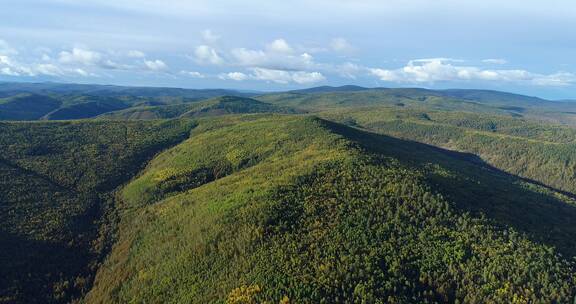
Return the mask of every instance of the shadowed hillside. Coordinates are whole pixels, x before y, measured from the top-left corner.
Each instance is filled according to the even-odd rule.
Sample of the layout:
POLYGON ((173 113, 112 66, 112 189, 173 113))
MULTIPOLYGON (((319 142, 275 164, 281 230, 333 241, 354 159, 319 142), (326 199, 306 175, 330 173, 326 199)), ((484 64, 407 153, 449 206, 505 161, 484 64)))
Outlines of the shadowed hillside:
POLYGON ((92 122, 46 123, 0 123, 0 238, 0 303, 65 303, 78 298, 90 288, 94 272, 111 244, 116 221, 113 200, 113 190, 141 170, 143 164, 157 152, 186 138, 192 126, 190 121, 167 121, 150 123, 137 122, 107 123, 92 122))

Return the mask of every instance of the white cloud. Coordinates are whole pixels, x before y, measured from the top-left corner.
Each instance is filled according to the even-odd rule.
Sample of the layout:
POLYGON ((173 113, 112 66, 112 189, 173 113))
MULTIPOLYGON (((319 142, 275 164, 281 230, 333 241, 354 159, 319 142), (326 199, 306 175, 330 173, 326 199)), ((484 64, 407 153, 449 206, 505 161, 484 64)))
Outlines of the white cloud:
MULTIPOLYGON (((353 79, 361 72, 365 72, 367 69, 351 63, 347 63, 339 65, 332 63, 317 63, 312 55, 303 51, 307 48, 291 46, 285 39, 279 38, 265 45, 264 49, 234 48, 220 55, 214 48, 206 45, 199 46, 196 50, 195 58, 198 63, 210 63, 216 65, 224 65, 234 67, 241 67, 246 68, 253 72, 249 74, 249 79, 265 79, 279 83, 287 83, 291 82, 300 83, 304 83, 317 82, 326 79, 322 73, 335 73, 341 76, 353 79)), ((337 46, 340 50, 349 49, 350 46, 344 39, 336 40, 337 46)), ((228 76, 223 78, 230 79, 228 76)))
POLYGON ((286 53, 290 54, 294 51, 292 47, 283 39, 277 39, 266 45, 266 48, 269 52, 286 53))
POLYGON ((566 86, 576 84, 576 75, 571 73, 564 72, 561 72, 548 75, 540 75, 532 80, 533 84, 541 86, 566 86))
POLYGON ((410 62, 415 63, 426 63, 439 61, 442 62, 446 62, 461 63, 465 62, 465 60, 453 58, 443 57, 437 57, 435 58, 429 58, 415 59, 410 61, 410 62))
POLYGON ((134 69, 133 68, 133 66, 121 63, 116 62, 109 59, 104 59, 99 63, 99 67, 107 69, 124 70, 134 69))
POLYGON ((20 76, 20 74, 14 67, 14 65, 9 57, 5 55, 0 55, 0 74, 4 75, 13 76, 20 76))
POLYGON ((357 75, 361 73, 365 72, 366 68, 356 64, 349 62, 348 62, 335 66, 334 71, 335 72, 341 76, 347 78, 352 79, 356 79, 357 75))
POLYGON ((87 49, 79 48, 74 47, 71 51, 64 51, 60 52, 59 57, 59 62, 66 64, 79 64, 88 66, 91 65, 96 65, 100 63, 102 56, 99 52, 92 51, 87 49))
POLYGON ((9 67, 1 67, 0 69, 0 73, 1 75, 12 76, 22 76, 16 71, 15 71, 9 67))
MULTIPOLYGON (((144 52, 137 50, 132 50, 120 52, 113 52, 103 53, 85 48, 76 47, 69 51, 60 51, 58 59, 59 63, 69 67, 81 67, 98 68, 114 70, 131 70, 137 67, 133 65, 121 62, 127 58, 145 59, 146 55, 144 52)), ((163 70, 167 68, 166 64, 160 60, 144 60, 143 64, 146 69, 157 71, 163 70)), ((46 56, 42 59, 47 62, 51 60, 49 56, 46 56)), ((82 75, 85 73, 79 72, 75 73, 82 75)), ((86 75, 93 75, 87 72, 86 75)))
POLYGON ((200 45, 195 49, 195 53, 194 53, 196 61, 201 64, 208 64, 219 65, 224 63, 224 61, 214 48, 211 47, 206 45, 200 45))
POLYGON ((223 80, 229 80, 242 81, 248 79, 249 77, 248 75, 241 72, 230 72, 228 73, 224 73, 219 75, 219 78, 223 80))
POLYGON ((325 80, 325 77, 319 72, 293 71, 278 70, 274 69, 260 68, 250 68, 251 73, 235 72, 223 73, 218 76, 219 79, 226 80, 242 81, 247 80, 254 80, 267 81, 282 84, 288 84, 292 83, 301 84, 310 84, 320 82, 325 80))
MULTIPOLYGON (((132 70, 145 69, 158 72, 167 70, 168 66, 161 60, 146 60, 143 52, 137 50, 100 52, 83 47, 75 47, 68 50, 63 50, 59 52, 53 52, 49 49, 43 48, 36 48, 34 52, 27 54, 27 56, 13 52, 14 56, 4 54, 0 53, 0 74, 12 76, 26 76, 33 77, 40 76, 63 77, 81 76, 86 77, 97 77, 97 69, 116 70, 132 70), (125 62, 131 58, 141 58, 142 60, 132 61, 132 64, 125 62), (51 52, 57 54, 56 57, 50 56, 51 52)), ((0 39, 0 50, 9 45, 0 39)))
POLYGON ((0 39, 0 55, 17 55, 18 53, 18 51, 14 48, 9 45, 5 40, 0 39))
POLYGON ((375 75, 384 81, 403 83, 430 83, 442 81, 496 81, 526 83, 530 84, 546 86, 564 86, 576 83, 576 75, 569 73, 559 73, 548 75, 533 73, 523 70, 483 69, 472 66, 461 66, 453 64, 454 60, 443 58, 426 59, 412 60, 405 66, 401 68, 392 70, 386 69, 374 68, 370 69, 371 74, 375 75))
POLYGON ((97 76, 96 74, 90 73, 78 68, 64 68, 52 63, 34 63, 24 64, 11 59, 8 56, 0 55, 0 74, 11 76, 30 76, 32 77, 41 75, 48 76, 65 76, 69 75, 92 76, 97 76))
POLYGON ((247 67, 254 67, 274 69, 285 70, 305 70, 312 69, 314 66, 313 58, 309 53, 304 53, 297 55, 284 52, 274 52, 259 50, 253 50, 242 48, 236 48, 231 51, 231 59, 234 59, 230 64, 247 67))
POLYGON ((258 50, 251 50, 243 48, 237 48, 232 50, 231 51, 231 55, 235 60, 235 64, 243 66, 254 66, 261 65, 265 64, 268 60, 268 55, 264 51, 258 50))
POLYGON ((168 68, 166 64, 161 60, 145 60, 144 63, 147 69, 154 71, 160 71, 165 70, 168 68))
POLYGON ((88 72, 83 69, 79 68, 75 68, 77 69, 70 70, 80 76, 87 77, 96 77, 99 75, 92 73, 88 72))
POLYGON ((43 64, 39 64, 35 67, 39 74, 40 74, 52 76, 60 76, 64 74, 64 71, 59 67, 53 64, 47 63, 43 64))
POLYGON ((502 65, 508 63, 507 60, 503 59, 500 59, 496 58, 494 59, 485 59, 481 61, 484 63, 491 64, 495 64, 502 65))
POLYGON ((354 49, 350 43, 345 39, 340 37, 331 40, 330 45, 330 46, 334 51, 341 52, 348 52, 353 50, 354 49))
POLYGON ((126 54, 128 57, 133 58, 145 58, 146 56, 147 55, 143 52, 138 50, 129 50, 126 54))
POLYGON ((11 76, 33 76, 34 72, 30 68, 26 66, 16 62, 8 56, 4 55, 0 55, 0 74, 11 76))
POLYGON ((253 73, 252 78, 258 80, 272 81, 273 82, 283 84, 287 84, 292 82, 299 84, 310 84, 326 80, 325 78, 321 73, 317 72, 293 71, 278 70, 262 68, 252 68, 253 73))
POLYGON ((205 29, 207 30, 202 31, 202 38, 205 43, 209 44, 213 44, 217 42, 217 41, 222 37, 214 33, 209 29, 205 29))
POLYGON ((205 74, 204 76, 202 73, 195 71, 189 71, 183 70, 179 72, 181 73, 179 74, 187 76, 194 78, 205 78, 205 74))

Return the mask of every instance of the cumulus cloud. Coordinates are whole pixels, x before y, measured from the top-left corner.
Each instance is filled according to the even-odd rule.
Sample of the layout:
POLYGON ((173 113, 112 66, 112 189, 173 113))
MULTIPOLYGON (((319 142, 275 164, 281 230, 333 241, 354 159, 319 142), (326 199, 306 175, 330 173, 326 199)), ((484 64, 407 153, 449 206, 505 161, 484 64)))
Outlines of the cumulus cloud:
POLYGON ((357 75, 358 75, 365 72, 366 68, 357 64, 349 62, 345 62, 347 63, 340 64, 335 66, 333 70, 342 77, 348 78, 351 79, 356 79, 357 75))
POLYGON ((22 63, 4 55, 0 55, 0 75, 13 76, 29 76, 31 77, 44 75, 45 76, 64 76, 68 75, 83 76, 97 76, 96 74, 87 72, 79 68, 64 68, 52 63, 22 63))
POLYGON ((154 71, 160 71, 165 70, 169 67, 161 60, 145 60, 144 63, 147 69, 154 71))
POLYGON ((241 72, 231 72, 227 73, 224 73, 219 75, 219 78, 223 80, 230 80, 241 81, 245 80, 249 78, 249 75, 246 74, 241 72))
POLYGON ((339 37, 340 38, 335 38, 331 40, 330 45, 331 49, 335 51, 342 52, 348 52, 353 50, 354 49, 352 46, 346 39, 339 37))
POLYGON ((5 55, 0 55, 0 74, 4 75, 13 76, 19 76, 20 74, 15 68, 10 57, 9 57, 5 55))
POLYGON ((311 84, 324 81, 325 77, 319 72, 293 71, 278 70, 263 68, 250 68, 251 73, 236 72, 222 73, 217 77, 223 80, 232 80, 236 81, 253 80, 267 81, 280 84, 288 84, 292 83, 301 84, 311 84))
MULTIPOLYGON (((93 67, 97 67, 105 69, 127 70, 134 68, 130 65, 116 62, 100 52, 84 48, 76 47, 69 51, 62 51, 59 53, 58 62, 64 65, 71 66, 93 67)), ((136 51, 129 51, 125 56, 132 57, 140 57, 143 53, 136 51)), ((51 60, 49 56, 43 56, 43 61, 49 61, 51 60)), ((85 73, 80 72, 76 73, 81 75, 85 73)), ((90 73, 86 74, 90 76, 90 73)))
POLYGON ((131 65, 120 63, 117 62, 109 59, 104 59, 99 63, 99 67, 106 69, 126 70, 132 69, 135 68, 131 65))
POLYGON ((95 74, 91 73, 88 72, 80 68, 75 68, 77 69, 73 69, 73 72, 77 73, 78 75, 86 77, 91 76, 96 76, 95 74))
POLYGON ((306 70, 312 68, 314 64, 312 56, 308 53, 296 54, 289 54, 285 52, 272 52, 260 50, 253 50, 242 48, 236 48, 231 51, 232 64, 240 66, 287 70, 306 70))
POLYGON ((293 71, 278 70, 262 68, 254 68, 252 78, 258 80, 262 80, 269 81, 282 84, 287 84, 292 82, 299 84, 310 84, 320 82, 325 80, 325 77, 319 72, 293 71))
POLYGON ((7 42, 1 39, 0 40, 0 55, 10 56, 19 54, 18 53, 18 51, 14 48, 10 46, 7 42))
POLYGON ((290 54, 294 51, 292 47, 283 39, 277 39, 266 45, 266 49, 271 52, 286 53, 290 54))
POLYGON ((133 58, 145 58, 146 56, 147 55, 143 52, 138 50, 129 50, 126 54, 128 57, 133 58))
POLYGON ((222 37, 212 32, 213 31, 209 29, 205 29, 207 30, 202 31, 202 38, 205 43, 209 44, 213 44, 217 42, 217 41, 222 37))
POLYGON ((181 73, 179 74, 194 78, 205 78, 205 75, 201 73, 196 71, 191 71, 183 70, 179 72, 181 73))
POLYGON ((259 65, 263 64, 267 62, 268 58, 267 54, 263 51, 259 50, 251 50, 243 48, 236 48, 231 51, 231 54, 237 65, 250 66, 259 65))
POLYGON ((576 84, 576 75, 571 73, 564 72, 554 73, 555 74, 546 75, 532 74, 536 75, 531 82, 536 85, 543 86, 566 86, 576 84))
MULTIPOLYGON (((75 47, 70 50, 60 51, 57 62, 61 65, 69 67, 65 70, 73 71, 77 74, 90 76, 95 74, 87 72, 85 68, 92 69, 98 68, 112 70, 136 70, 163 71, 168 69, 166 63, 161 60, 147 60, 144 52, 137 50, 131 50, 119 52, 111 51, 104 53, 80 47, 75 47), (128 63, 125 61, 130 59, 133 60, 128 63)), ((51 62, 51 57, 45 56, 42 61, 51 62)))
POLYGON ((120 51, 109 50, 104 52, 89 49, 85 47, 76 47, 69 49, 53 52, 52 50, 44 48, 37 48, 32 52, 21 54, 12 50, 6 41, 0 40, 0 74, 11 76, 25 76, 32 77, 39 76, 62 77, 74 76, 91 77, 98 77, 98 70, 102 69, 109 70, 129 70, 133 71, 142 70, 161 72, 168 70, 167 64, 161 60, 147 60, 144 52, 136 50, 120 51), (55 57, 50 55, 55 53, 55 57))
POLYGON ((21 75, 23 71, 11 60, 11 58, 5 55, 0 55, 0 74, 4 75, 13 76, 19 76, 21 75))
POLYGON ((92 51, 87 49, 74 47, 71 51, 64 51, 60 52, 59 57, 59 62, 66 64, 79 64, 88 66, 89 65, 95 65, 99 63, 103 56, 98 52, 92 51))
POLYGON ((53 64, 49 63, 45 63, 43 64, 38 64, 37 66, 37 70, 39 74, 47 75, 52 76, 60 76, 64 74, 64 71, 59 67, 53 64))
POLYGON ((25 64, 18 61, 8 56, 4 55, 0 55, 0 74, 10 76, 25 76, 48 75, 52 75, 44 72, 48 71, 42 67, 44 65, 32 64, 25 64))
POLYGON ((431 59, 422 59, 409 61, 407 65, 401 68, 392 70, 386 69, 374 68, 370 69, 371 74, 385 81, 401 83, 429 83, 445 81, 492 81, 515 82, 546 86, 563 86, 570 85, 576 82, 576 76, 570 73, 559 73, 548 75, 528 72, 527 70, 482 69, 478 67, 455 65, 453 60, 444 58, 433 58, 431 59))
POLYGON ((481 61, 484 63, 491 64, 495 64, 502 65, 507 63, 507 60, 503 59, 500 59, 496 58, 494 59, 485 59, 481 61))
MULTIPOLYGON (((312 55, 304 51, 307 48, 291 46, 285 39, 279 38, 267 43, 263 49, 233 48, 225 52, 219 52, 215 48, 205 45, 197 47, 194 57, 198 63, 246 68, 251 73, 247 73, 233 75, 221 74, 219 79, 236 80, 244 80, 249 79, 271 81, 277 83, 296 83, 307 84, 325 80, 324 73, 336 73, 341 76, 353 79, 359 71, 364 73, 366 69, 351 63, 339 64, 329 63, 317 63, 312 55)), ((336 39, 333 47, 343 50, 352 48, 345 39, 336 39)))
POLYGON ((207 45, 201 45, 197 47, 196 48, 194 53, 195 59, 196 61, 201 64, 207 64, 220 65, 224 63, 224 61, 222 58, 215 49, 207 45))

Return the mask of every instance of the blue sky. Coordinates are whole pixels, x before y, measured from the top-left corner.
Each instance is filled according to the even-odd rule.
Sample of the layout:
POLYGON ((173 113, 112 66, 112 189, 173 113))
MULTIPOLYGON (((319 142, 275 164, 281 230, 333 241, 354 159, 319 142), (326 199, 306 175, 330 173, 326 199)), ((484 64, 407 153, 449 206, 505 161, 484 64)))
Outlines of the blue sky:
POLYGON ((366 86, 448 88, 483 88, 517 92, 557 99, 576 98, 576 4, 571 0, 482 0, 393 0, 330 0, 261 1, 101 0, 3 0, 0 12, 0 81, 53 81, 198 88, 229 88, 251 90, 282 90, 323 85, 355 84, 366 86))

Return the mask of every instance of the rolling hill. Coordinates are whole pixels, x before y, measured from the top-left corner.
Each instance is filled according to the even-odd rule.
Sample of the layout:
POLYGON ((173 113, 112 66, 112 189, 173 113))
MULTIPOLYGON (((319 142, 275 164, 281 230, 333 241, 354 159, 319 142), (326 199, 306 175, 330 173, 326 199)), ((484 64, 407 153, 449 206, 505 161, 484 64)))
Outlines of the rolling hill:
POLYGON ((56 99, 46 96, 24 93, 0 99, 0 120, 36 120, 40 119, 46 114, 59 108, 62 102, 56 99))
POLYGON ((46 82, 42 83, 0 82, 0 96, 6 96, 23 93, 30 93, 42 95, 58 94, 59 95, 87 95, 109 97, 131 96, 148 97, 162 97, 171 96, 201 99, 205 99, 225 95, 250 96, 255 94, 222 89, 191 89, 173 88, 151 87, 136 87, 108 85, 81 84, 67 83, 54 83, 46 82))
POLYGON ((167 303, 206 303, 213 302, 244 303, 276 302, 285 303, 399 303, 560 302, 571 301, 576 292, 573 258, 576 252, 575 207, 573 199, 470 160, 471 156, 358 130, 312 117, 266 116, 242 116, 233 118, 200 121, 189 140, 158 155, 141 174, 120 192, 121 225, 119 238, 85 300, 89 303, 158 302, 167 303))
POLYGON ((571 123, 572 104, 495 91, 365 88, 354 86, 322 87, 252 96, 224 90, 197 90, 49 84, 0 84, 0 117, 4 120, 73 120, 54 122, 42 121, 0 122, 0 303, 571 303, 576 296, 576 131, 571 123))
POLYGON ((375 88, 371 89, 358 87, 353 87, 350 91, 343 87, 322 87, 296 91, 265 94, 254 98, 269 103, 303 109, 310 111, 320 111, 341 108, 352 108, 374 106, 412 107, 427 110, 452 111, 460 111, 507 115, 517 117, 524 117, 572 125, 576 125, 576 103, 561 101, 553 101, 527 96, 497 91, 479 90, 432 90, 416 88, 375 88))
MULTIPOLYGON (((366 88, 352 85, 336 87, 325 86, 285 92, 271 93, 260 95, 223 89, 198 90, 171 88, 155 88, 44 83, 0 83, 0 120, 34 120, 38 119, 67 120, 92 118, 103 114, 125 110, 119 114, 118 118, 126 117, 148 119, 152 118, 173 117, 188 108, 185 104, 208 100, 215 97, 229 96, 246 98, 250 97, 282 108, 303 111, 320 111, 339 108, 350 108, 372 106, 414 107, 429 110, 461 111, 498 114, 530 118, 572 125, 576 125, 576 103, 563 101, 553 101, 510 93, 484 90, 432 90, 416 88, 366 88)), ((111 114, 112 119, 117 114, 111 114)))
POLYGON ((330 86, 326 86, 314 87, 305 89, 295 90, 289 91, 289 93, 318 93, 339 92, 347 92, 362 91, 369 90, 369 88, 361 87, 362 86, 349 85, 345 85, 343 86, 336 86, 338 87, 330 86))
MULTIPOLYGON (((241 97, 254 95, 255 94, 219 89, 211 89, 199 90, 171 88, 128 87, 116 86, 69 84, 47 83, 0 83, 0 120, 70 120, 92 118, 105 113, 117 111, 133 107, 155 106, 156 107, 177 105, 199 101, 222 96, 236 96, 241 97)), ((156 112, 168 112, 172 110, 162 110, 156 112)), ((138 112, 143 109, 139 108, 133 112, 138 112)))
POLYGON ((290 108, 278 106, 261 102, 250 98, 231 96, 218 97, 204 101, 200 101, 192 103, 179 104, 155 106, 132 107, 127 109, 107 113, 99 116, 98 118, 105 119, 159 119, 166 118, 191 117, 212 116, 230 114, 263 113, 283 113, 292 114, 302 112, 290 108))

